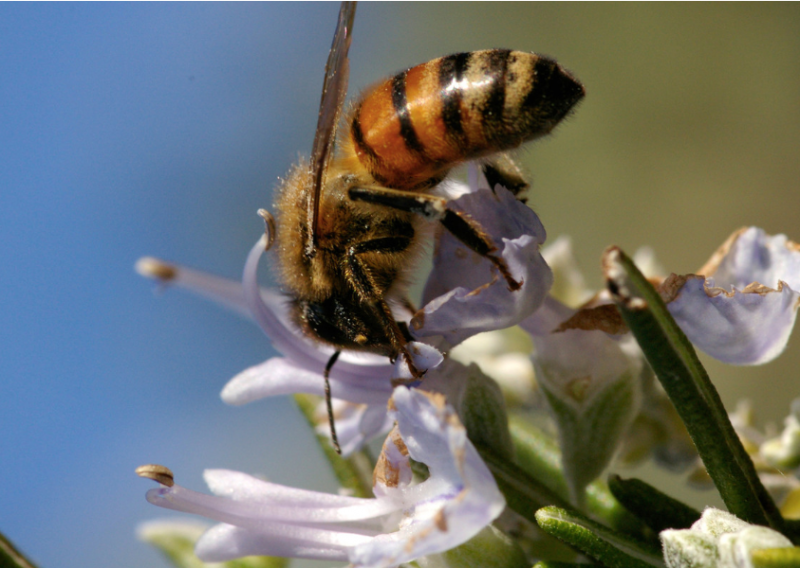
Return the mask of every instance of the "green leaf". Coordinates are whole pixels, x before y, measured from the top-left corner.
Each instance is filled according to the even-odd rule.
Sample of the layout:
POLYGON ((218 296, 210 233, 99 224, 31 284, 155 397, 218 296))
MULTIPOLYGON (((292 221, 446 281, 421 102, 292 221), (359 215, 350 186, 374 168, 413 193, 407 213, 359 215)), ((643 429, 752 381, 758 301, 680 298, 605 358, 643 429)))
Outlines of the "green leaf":
POLYGON ((630 424, 637 409, 636 378, 628 372, 614 380, 607 380, 600 390, 589 401, 577 406, 562 398, 557 390, 552 390, 543 380, 540 384, 547 397, 560 433, 563 469, 570 491, 571 501, 581 507, 584 503, 586 486, 603 472, 618 448, 620 438, 630 424))
POLYGON ((4 535, 0 534, 0 568, 36 568, 35 565, 22 554, 4 535))
POLYGON ((679 529, 689 528, 695 522, 700 519, 700 512, 665 494, 639 479, 630 479, 624 480, 617 475, 610 475, 609 480, 609 488, 611 492, 622 505, 648 525, 656 534, 668 528, 679 529))
MULTIPOLYGON (((511 414, 509 422, 511 435, 515 445, 516 462, 526 473, 543 484, 551 491, 566 501, 569 494, 561 465, 561 455, 560 450, 554 438, 532 423, 531 419, 523 415, 511 414)), ((602 520, 615 529, 640 537, 652 536, 642 532, 642 523, 616 500, 603 480, 596 480, 587 487, 585 504, 587 509, 593 516, 602 520)), ((554 502, 543 505, 558 505, 554 502)))
POLYGON ((155 547, 174 565, 178 568, 204 568, 212 566, 216 568, 285 568, 288 564, 288 559, 275 557, 261 556, 249 556, 221 563, 206 563, 197 558, 194 552, 195 543, 207 527, 199 523, 176 521, 153 521, 140 526, 138 533, 140 539, 155 547))
POLYGON ((800 547, 788 547, 784 548, 760 549, 751 552, 751 560, 754 568, 797 568, 800 564, 800 547))
POLYGON ((536 520, 542 530, 566 543, 609 568, 647 568, 654 567, 663 568, 664 563, 658 548, 608 528, 574 512, 556 507, 546 507, 536 512, 536 520))
POLYGON ((684 422, 710 475, 729 510, 738 517, 748 522, 772 527, 779 531, 783 530, 783 520, 777 508, 756 474, 752 461, 744 449, 730 422, 717 392, 700 362, 693 347, 669 313, 660 296, 625 254, 616 247, 611 247, 603 254, 603 265, 608 287, 627 325, 631 329, 647 359, 684 422))
MULTIPOLYGON (((352 496, 368 498, 373 497, 372 488, 372 474, 374 467, 373 460, 367 455, 366 451, 355 452, 346 458, 336 453, 329 440, 326 436, 317 435, 318 442, 331 466, 334 473, 341 486, 352 491, 352 496)), ((314 417, 317 397, 305 394, 295 394, 294 399, 310 426, 314 429, 316 425, 314 417)))

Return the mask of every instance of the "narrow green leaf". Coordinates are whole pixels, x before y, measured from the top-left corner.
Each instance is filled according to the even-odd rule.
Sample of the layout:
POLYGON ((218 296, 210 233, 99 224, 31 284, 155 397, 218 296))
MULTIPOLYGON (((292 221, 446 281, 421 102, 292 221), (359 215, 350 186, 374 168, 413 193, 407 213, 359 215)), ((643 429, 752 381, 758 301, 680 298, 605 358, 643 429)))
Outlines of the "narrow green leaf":
POLYGON ((617 475, 610 475, 608 484, 610 491, 623 506, 639 518, 657 533, 669 528, 678 529, 689 528, 695 522, 700 519, 700 512, 665 494, 643 481, 636 478, 624 480, 617 475))
POLYGON ((800 542, 800 519, 785 519, 786 530, 786 534, 789 539, 794 543, 800 542))
POLYGON ((608 287, 627 325, 631 329, 647 359, 684 422, 710 475, 729 510, 738 517, 750 523, 769 526, 779 531, 783 530, 783 520, 777 508, 756 474, 752 461, 744 449, 732 426, 717 392, 700 362, 693 347, 673 319, 659 295, 626 255, 616 247, 611 247, 603 254, 603 265, 608 287))
POLYGON ((751 551, 751 560, 754 568, 797 568, 800 564, 800 547, 787 547, 783 548, 763 549, 751 551))
POLYGON ((0 534, 0 568, 36 568, 35 565, 22 554, 4 535, 0 534))
MULTIPOLYGON (((356 452, 345 458, 337 453, 332 446, 329 439, 321 435, 317 435, 318 442, 331 466, 334 473, 341 486, 351 490, 353 496, 366 498, 373 497, 372 488, 372 473, 375 465, 365 451, 356 452)), ((306 394, 295 394, 294 398, 299 408, 313 430, 316 425, 314 418, 317 398, 306 394)))
POLYGON ((566 543, 609 568, 647 568, 654 567, 663 568, 664 564, 659 548, 640 541, 606 527, 574 512, 556 507, 546 507, 536 512, 536 520, 542 530, 566 543))
MULTIPOLYGON (((566 501, 569 493, 561 466, 561 455, 559 447, 554 438, 537 427, 527 417, 513 414, 509 418, 510 431, 514 442, 517 464, 529 475, 538 480, 550 490, 566 501)), ((647 536, 642 530, 642 523, 616 500, 603 480, 596 480, 587 486, 585 504, 587 509, 594 517, 602 520, 615 529, 643 538, 647 536)))

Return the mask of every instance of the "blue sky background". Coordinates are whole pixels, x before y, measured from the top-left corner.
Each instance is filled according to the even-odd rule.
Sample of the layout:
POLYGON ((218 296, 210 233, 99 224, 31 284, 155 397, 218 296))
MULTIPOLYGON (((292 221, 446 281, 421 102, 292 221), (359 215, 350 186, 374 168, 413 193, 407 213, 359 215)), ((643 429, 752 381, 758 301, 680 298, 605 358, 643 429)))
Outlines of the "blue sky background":
MULTIPOLYGON (((202 490, 201 470, 210 466, 267 474, 274 481, 333 491, 334 485, 289 400, 271 400, 238 409, 224 406, 217 395, 227 379, 273 353, 256 326, 177 290, 160 295, 131 269, 136 259, 147 253, 236 278, 262 226, 255 209, 271 204, 271 187, 301 152, 310 150, 323 71, 338 9, 336 4, 68 4, 2 4, 0 11, 0 394, 0 529, 43 567, 161 566, 158 556, 133 538, 137 522, 162 515, 142 497, 152 484, 133 475, 135 466, 153 461, 171 466, 182 485, 202 490)), ((553 54, 585 82, 589 96, 576 114, 553 138, 524 153, 524 165, 535 173, 532 202, 552 236, 570 233, 591 283, 598 284, 597 258, 606 244, 619 244, 629 250, 650 243, 668 269, 684 273, 699 267, 732 230, 751 223, 800 239, 798 183, 800 176, 800 24, 799 6, 710 5, 366 5, 359 7, 352 50, 354 91, 404 67, 455 51, 501 46, 553 54)), ((761 418, 778 420, 788 411, 788 400, 800 393, 797 336, 780 362, 759 368, 734 370, 710 363, 727 404, 750 395, 761 418)))

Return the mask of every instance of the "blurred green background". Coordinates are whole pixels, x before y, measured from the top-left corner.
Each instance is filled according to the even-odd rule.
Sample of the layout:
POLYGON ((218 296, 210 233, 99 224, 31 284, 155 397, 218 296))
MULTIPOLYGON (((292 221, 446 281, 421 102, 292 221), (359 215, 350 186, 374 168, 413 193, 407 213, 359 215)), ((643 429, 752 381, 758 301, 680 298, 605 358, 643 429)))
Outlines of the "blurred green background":
MULTIPOLYGON (((268 401, 237 409, 225 407, 217 397, 227 378, 273 353, 257 328, 179 291, 159 297, 131 269, 138 255, 153 254, 236 278, 262 226, 254 211, 271 202, 270 189, 300 153, 310 151, 324 66, 338 11, 336 4, 5 4, 0 5, 0 172, 0 271, 2 396, 0 400, 0 528, 44 566, 159 566, 160 559, 132 536, 136 522, 163 515, 143 500, 150 483, 133 477, 133 467, 150 461, 170 465, 180 483, 201 490, 203 467, 225 467, 263 474, 278 482, 335 490, 306 431, 287 400, 268 401)), ((384 3, 359 5, 351 53, 353 93, 400 69, 449 53, 498 46, 552 55, 584 82, 588 95, 575 114, 550 137, 524 149, 520 156, 535 180, 530 200, 552 238, 567 233, 591 285, 599 286, 599 254, 610 243, 631 251, 650 244, 667 270, 683 273, 697 270, 734 229, 750 223, 800 240, 800 6, 796 4, 693 4, 384 3)), ((708 360, 708 368, 728 407, 748 396, 761 422, 781 420, 800 388, 800 338, 796 332, 782 358, 760 368, 732 368, 708 360)))

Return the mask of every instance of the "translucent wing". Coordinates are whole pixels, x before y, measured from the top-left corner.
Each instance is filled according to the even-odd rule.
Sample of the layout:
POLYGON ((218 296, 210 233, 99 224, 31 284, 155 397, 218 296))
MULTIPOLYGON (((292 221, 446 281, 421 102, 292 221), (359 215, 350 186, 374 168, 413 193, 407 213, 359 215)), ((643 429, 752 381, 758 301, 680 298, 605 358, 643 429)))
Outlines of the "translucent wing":
POLYGON ((307 217, 307 225, 310 229, 306 246, 306 255, 312 256, 316 253, 317 235, 319 219, 319 204, 322 181, 328 161, 334 149, 336 130, 347 90, 349 74, 348 52, 351 41, 352 29, 356 8, 356 2, 342 2, 336 30, 327 62, 315 137, 312 149, 311 160, 313 187, 308 204, 307 217))

